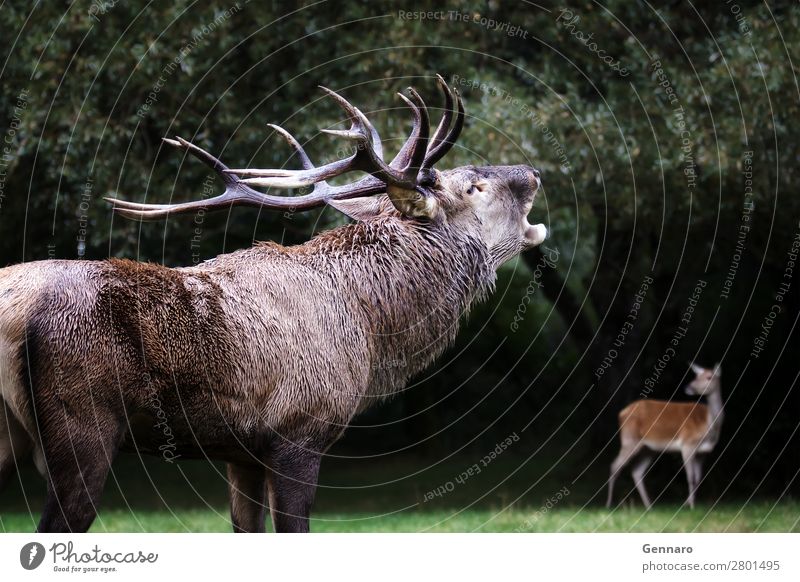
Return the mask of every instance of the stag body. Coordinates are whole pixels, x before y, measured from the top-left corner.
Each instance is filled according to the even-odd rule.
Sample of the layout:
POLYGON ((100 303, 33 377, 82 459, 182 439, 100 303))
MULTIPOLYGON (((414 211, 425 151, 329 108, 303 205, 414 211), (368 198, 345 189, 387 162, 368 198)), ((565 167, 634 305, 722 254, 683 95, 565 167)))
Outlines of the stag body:
MULTIPOLYGON (((381 187, 371 175, 355 184, 358 194, 382 189, 387 193, 366 198, 330 197, 325 184, 325 201, 358 220, 353 224, 329 231, 296 248, 267 243, 216 258, 195 267, 174 269, 116 259, 100 262, 45 261, 0 270, 0 380, 8 421, 0 430, 0 478, 7 477, 17 460, 32 448, 37 465, 48 478, 48 498, 39 527, 40 531, 83 531, 91 525, 110 465, 120 447, 175 457, 208 457, 227 461, 234 530, 263 531, 267 505, 277 531, 306 531, 321 455, 339 437, 355 413, 403 387, 410 376, 428 366, 456 335, 459 317, 492 287, 496 267, 523 249, 542 241, 543 228, 526 223, 538 184, 538 173, 526 166, 431 170, 426 191, 402 189, 400 181, 390 178, 381 187), (383 366, 387 360, 404 362, 404 366, 383 366)), ((223 172, 227 168, 203 151, 183 141, 177 143, 223 172)), ((225 172, 226 194, 246 192, 242 181, 225 172)), ((270 169, 251 181, 288 178, 270 169)), ((123 211, 145 214, 153 209, 128 204, 123 211)), ((178 212, 195 207, 191 203, 169 209, 178 212)), ((414 144, 403 149, 413 158, 414 144)))

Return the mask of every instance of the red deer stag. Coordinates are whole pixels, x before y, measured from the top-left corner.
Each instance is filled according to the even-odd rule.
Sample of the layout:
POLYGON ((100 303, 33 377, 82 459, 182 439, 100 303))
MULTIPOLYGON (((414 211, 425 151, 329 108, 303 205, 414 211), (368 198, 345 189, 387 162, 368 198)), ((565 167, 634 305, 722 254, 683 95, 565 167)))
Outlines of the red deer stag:
POLYGON ((608 487, 607 508, 612 506, 614 484, 620 472, 633 458, 639 456, 632 467, 632 477, 645 507, 649 509, 652 505, 644 485, 644 476, 653 458, 653 452, 680 452, 687 477, 689 494, 686 504, 693 508, 695 503, 695 495, 702 476, 701 455, 712 451, 719 439, 723 417, 723 406, 721 392, 721 364, 717 363, 711 371, 691 363, 696 378, 685 388, 688 395, 706 396, 707 404, 673 402, 643 399, 633 402, 619 413, 619 431, 622 448, 612 464, 608 487))
POLYGON ((334 91, 323 89, 344 110, 351 124, 348 130, 326 131, 355 145, 352 156, 316 168, 290 133, 271 125, 291 146, 303 169, 232 170, 207 152, 182 138, 164 140, 213 168, 224 183, 225 193, 207 200, 165 205, 112 201, 121 216, 143 220, 160 219, 169 215, 247 205, 280 210, 307 210, 328 204, 356 221, 289 248, 268 241, 183 269, 116 259, 95 262, 47 260, 0 269, 0 481, 7 480, 21 458, 30 453, 49 485, 38 532, 85 531, 90 527, 112 462, 120 449, 156 454, 164 448, 163 423, 169 424, 174 456, 219 459, 227 463, 232 521, 235 532, 264 531, 267 506, 276 532, 307 532, 322 454, 337 440, 356 413, 402 389, 410 377, 426 368, 454 340, 460 316, 492 290, 497 266, 545 239, 546 228, 526 220, 540 184, 538 171, 528 166, 463 167, 439 172, 432 167, 452 148, 465 122, 462 99, 438 77, 445 101, 443 118, 430 136, 428 109, 413 88, 402 98, 414 114, 412 133, 391 162, 385 164, 380 137, 363 113, 334 91), (259 192, 250 186, 289 189, 314 186, 309 194, 286 198, 259 192), (356 171, 367 175, 347 185, 331 185, 326 180, 356 171), (389 360, 405 362, 405 366, 380 365, 389 360))

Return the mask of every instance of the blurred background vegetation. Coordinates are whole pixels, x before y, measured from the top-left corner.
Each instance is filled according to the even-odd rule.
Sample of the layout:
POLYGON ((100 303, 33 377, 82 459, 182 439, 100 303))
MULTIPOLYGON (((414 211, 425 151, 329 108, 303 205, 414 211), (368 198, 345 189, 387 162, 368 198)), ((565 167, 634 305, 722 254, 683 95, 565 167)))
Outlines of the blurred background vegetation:
MULTIPOLYGON (((201 198, 208 168, 161 143, 161 138, 181 134, 236 166, 295 166, 288 150, 265 124, 278 122, 299 137, 319 163, 341 156, 343 145, 318 131, 341 123, 341 112, 316 89, 320 83, 340 91, 371 116, 390 150, 404 140, 411 117, 393 93, 413 84, 438 108, 435 72, 460 87, 469 117, 460 142, 442 165, 530 163, 541 170, 545 185, 532 214, 552 230, 546 249, 533 251, 501 269, 495 296, 471 314, 455 347, 401 396, 359 417, 323 465, 319 505, 390 512, 419 504, 427 491, 460 474, 514 432, 521 437, 489 471, 438 503, 454 507, 540 503, 568 485, 572 504, 596 503, 616 448, 616 413, 655 378, 650 397, 683 400, 690 359, 708 366, 721 360, 727 414, 720 444, 709 460, 700 498, 708 500, 796 495, 798 464, 798 280, 785 277, 791 246, 800 229, 800 200, 798 196, 800 8, 792 2, 663 3, 658 7, 619 0, 539 5, 517 2, 316 2, 94 2, 4 3, 0 9, 3 155, 0 170, 0 265, 48 258, 93 259, 118 256, 185 266, 265 239, 296 244, 345 220, 332 210, 288 216, 250 209, 144 225, 113 217, 103 195, 152 202, 201 198), (782 282, 791 283, 759 355, 751 354, 782 282), (653 278, 624 342, 614 344, 644 282, 653 278), (683 325, 674 355, 663 356, 683 325), (698 281, 707 283, 691 304, 698 281), (694 306, 690 324, 680 322, 694 306)), ((206 499, 188 485, 203 476, 219 490, 213 503, 224 503, 223 474, 209 466, 169 468, 152 491, 183 482, 182 499, 206 499)), ((657 463, 649 480, 668 499, 681 500, 686 486, 675 457, 657 463)), ((135 458, 121 479, 141 484, 142 464, 135 458)))

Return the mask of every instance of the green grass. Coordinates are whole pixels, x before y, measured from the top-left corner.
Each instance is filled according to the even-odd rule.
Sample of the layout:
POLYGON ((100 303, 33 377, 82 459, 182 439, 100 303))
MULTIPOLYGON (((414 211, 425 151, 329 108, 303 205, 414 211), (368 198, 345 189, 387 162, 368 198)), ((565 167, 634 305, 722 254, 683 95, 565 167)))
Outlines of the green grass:
MULTIPOLYGON (((314 516, 311 530, 319 532, 514 532, 519 529, 532 532, 800 532, 800 502, 787 501, 779 504, 760 502, 745 505, 699 506, 692 510, 670 504, 659 506, 648 512, 636 507, 628 507, 609 510, 599 508, 557 507, 545 513, 539 513, 535 510, 439 510, 410 510, 395 514, 381 516, 365 513, 319 513, 314 516)), ((130 511, 115 509, 101 511, 92 529, 97 532, 229 532, 230 528, 226 507, 209 509, 181 509, 173 511, 130 511)), ((26 532, 34 530, 37 517, 22 513, 0 515, 0 532, 26 532)))
MULTIPOLYGON (((613 511, 600 506, 605 499, 606 465, 599 463, 588 471, 578 471, 575 467, 583 467, 579 459, 571 464, 558 462, 560 451, 551 451, 549 456, 520 454, 511 450, 465 481, 456 484, 456 478, 483 456, 460 456, 440 463, 413 457, 394 456, 385 460, 327 459, 323 464, 311 531, 324 532, 576 532, 800 532, 800 499, 788 496, 777 502, 766 491, 751 499, 748 491, 728 491, 717 478, 700 487, 698 506, 693 510, 681 507, 686 485, 678 462, 667 458, 650 480, 650 493, 658 501, 649 513, 639 506, 635 493, 613 511), (567 486, 570 493, 545 511, 540 507, 567 486), (450 482, 452 490, 431 500, 428 492, 450 482)), ((100 511, 91 531, 98 532, 229 532, 225 466, 195 460, 172 464, 155 459, 126 455, 117 460, 103 496, 100 511)), ((26 467, 0 496, 0 532, 28 532, 34 529, 45 498, 45 483, 32 467, 26 467)), ((617 500, 632 492, 632 484, 627 476, 618 483, 617 500)))

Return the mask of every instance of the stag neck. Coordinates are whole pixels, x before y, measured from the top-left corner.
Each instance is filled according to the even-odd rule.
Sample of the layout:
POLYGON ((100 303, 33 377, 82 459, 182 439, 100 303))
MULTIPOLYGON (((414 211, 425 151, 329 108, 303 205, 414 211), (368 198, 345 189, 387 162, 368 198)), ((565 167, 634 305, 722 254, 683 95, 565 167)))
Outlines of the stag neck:
POLYGON ((434 228, 421 222, 395 217, 381 217, 325 233, 303 245, 311 260, 320 265, 324 264, 335 275, 342 292, 356 304, 372 344, 370 388, 373 396, 384 397, 404 387, 410 377, 426 368, 456 338, 460 317, 491 290, 495 276, 488 260, 488 253, 482 242, 459 231, 434 228))
MULTIPOLYGON (((235 298, 237 318, 246 311, 246 320, 263 322, 263 330, 274 324, 275 313, 311 314, 320 312, 319 303, 326 303, 326 313, 336 314, 331 323, 336 329, 306 329, 320 335, 320 345, 343 347, 330 342, 353 341, 349 355, 358 354, 342 364, 355 374, 366 374, 361 408, 401 390, 412 376, 426 369, 456 337, 460 318, 467 313, 472 305, 491 291, 495 278, 486 248, 480 239, 459 229, 441 228, 434 224, 383 214, 377 217, 322 233, 304 244, 288 248, 269 241, 213 260, 189 269, 209 273, 231 291, 224 295, 235 298), (302 272, 305 285, 298 288, 298 272, 302 272)), ((249 358, 260 350, 250 347, 239 358, 249 358)), ((271 340, 265 336, 258 345, 268 345, 271 340)))

